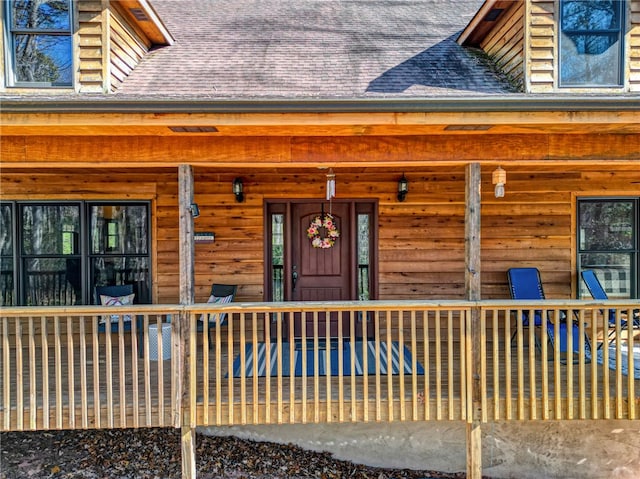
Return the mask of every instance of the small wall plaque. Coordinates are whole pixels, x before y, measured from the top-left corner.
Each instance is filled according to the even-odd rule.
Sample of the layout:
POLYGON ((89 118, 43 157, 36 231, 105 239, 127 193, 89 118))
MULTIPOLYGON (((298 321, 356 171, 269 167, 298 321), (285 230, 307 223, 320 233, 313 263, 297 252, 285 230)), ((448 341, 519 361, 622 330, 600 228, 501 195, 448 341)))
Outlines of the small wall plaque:
POLYGON ((195 232, 194 235, 194 242, 199 244, 206 243, 213 243, 215 239, 215 234, 212 232, 195 232))

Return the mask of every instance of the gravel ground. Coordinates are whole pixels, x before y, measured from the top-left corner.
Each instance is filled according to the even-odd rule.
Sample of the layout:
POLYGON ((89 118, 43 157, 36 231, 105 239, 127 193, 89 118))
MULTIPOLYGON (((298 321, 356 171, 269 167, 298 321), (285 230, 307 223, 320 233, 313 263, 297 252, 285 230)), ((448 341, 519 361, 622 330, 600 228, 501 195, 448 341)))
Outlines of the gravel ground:
MULTIPOLYGON (((107 479, 165 479, 181 477, 181 455, 179 430, 168 428, 164 429, 150 429, 75 431, 19 432, 0 433, 0 479, 57 478, 107 479)), ((196 434, 196 458, 198 479, 224 478, 249 479, 317 478, 322 479, 345 478, 368 479, 415 479, 430 478, 451 479, 464 478, 465 474, 451 474, 432 471, 421 471, 373 468, 335 459, 329 454, 308 451, 295 446, 244 440, 232 437, 213 437, 196 434)))

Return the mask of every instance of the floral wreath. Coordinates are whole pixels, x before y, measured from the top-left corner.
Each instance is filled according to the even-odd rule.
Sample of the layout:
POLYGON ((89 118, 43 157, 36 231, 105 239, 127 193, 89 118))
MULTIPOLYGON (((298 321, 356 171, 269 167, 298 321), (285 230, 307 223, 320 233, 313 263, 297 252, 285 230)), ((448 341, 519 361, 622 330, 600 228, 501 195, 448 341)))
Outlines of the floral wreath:
POLYGON ((327 213, 323 218, 319 215, 312 220, 307 230, 307 236, 311 239, 311 243, 314 248, 328 249, 332 247, 340 234, 332 215, 327 213), (320 235, 320 228, 325 228, 326 232, 326 237, 322 238, 320 235))

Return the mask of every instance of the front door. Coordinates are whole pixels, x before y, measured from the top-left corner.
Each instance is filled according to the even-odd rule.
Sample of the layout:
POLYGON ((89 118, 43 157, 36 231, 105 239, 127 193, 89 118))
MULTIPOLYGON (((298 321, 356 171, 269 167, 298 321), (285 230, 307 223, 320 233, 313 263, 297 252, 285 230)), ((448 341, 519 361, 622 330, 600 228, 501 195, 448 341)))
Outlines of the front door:
MULTIPOLYGON (((291 228, 292 232, 290 298, 294 301, 312 301, 316 302, 357 299, 353 280, 356 262, 352 257, 352 247, 355 243, 351 213, 351 203, 296 203, 291 206, 291 228)), ((322 337, 326 337, 326 327, 330 328, 330 335, 335 338, 338 334, 337 313, 330 316, 321 313, 318 318, 318 334, 322 337)), ((313 335, 313 314, 307 314, 305 318, 296 317, 294 329, 294 337, 302 336, 302 321, 306 321, 305 336, 309 337, 313 335)), ((348 322, 343 320, 343 334, 348 334, 348 322)))

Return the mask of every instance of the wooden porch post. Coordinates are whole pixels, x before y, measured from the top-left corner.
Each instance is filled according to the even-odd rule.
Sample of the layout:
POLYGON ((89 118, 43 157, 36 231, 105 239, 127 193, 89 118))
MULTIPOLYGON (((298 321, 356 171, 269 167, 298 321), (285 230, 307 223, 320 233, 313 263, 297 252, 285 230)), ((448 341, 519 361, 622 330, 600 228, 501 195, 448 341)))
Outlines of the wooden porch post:
MULTIPOLYGON (((195 425, 191 423, 191 407, 192 399, 190 393, 190 328, 189 315, 185 312, 181 312, 178 323, 179 339, 178 382, 177 392, 179 396, 176 401, 179 417, 174 418, 174 425, 181 427, 182 479, 196 479, 195 442, 195 425)), ((194 286, 194 224, 190 206, 193 202, 194 189, 193 178, 193 171, 191 165, 180 165, 178 171, 179 223, 179 253, 180 275, 179 281, 180 301, 182 305, 193 304, 195 299, 194 286)))
MULTIPOLYGON (((482 475, 481 418, 480 360, 480 309, 474 306, 471 310, 471 318, 467 323, 471 329, 466 338, 472 343, 467 346, 467 378, 472 379, 469 383, 470 390, 471 408, 467 410, 467 428, 466 432, 467 454, 467 477, 471 479, 481 479, 482 475)), ((465 286, 466 300, 477 301, 481 299, 480 223, 481 217, 481 169, 479 163, 471 163, 467 165, 465 178, 466 182, 465 193, 466 206, 465 219, 465 286)))

